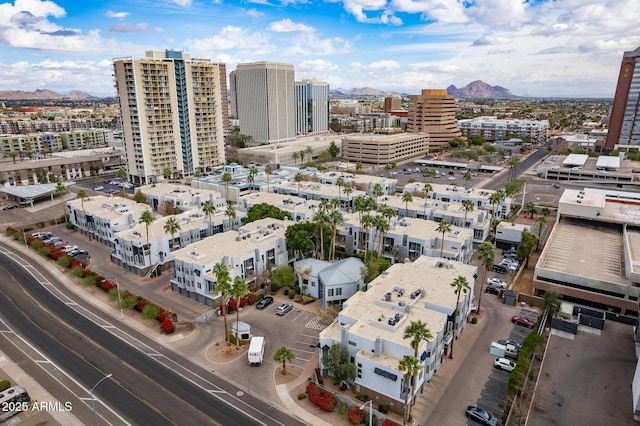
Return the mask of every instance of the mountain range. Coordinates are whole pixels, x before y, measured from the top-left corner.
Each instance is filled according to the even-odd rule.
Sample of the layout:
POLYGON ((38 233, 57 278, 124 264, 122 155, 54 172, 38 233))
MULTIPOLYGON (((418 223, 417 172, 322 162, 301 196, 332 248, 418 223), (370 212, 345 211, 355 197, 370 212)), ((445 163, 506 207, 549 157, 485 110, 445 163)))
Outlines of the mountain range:
POLYGON ((73 90, 66 94, 60 94, 47 89, 37 89, 37 90, 30 92, 20 90, 0 91, 0 99, 7 100, 93 100, 100 99, 100 97, 93 96, 83 91, 77 90, 73 90))
MULTIPOLYGON (((500 86, 492 86, 480 80, 476 80, 461 88, 451 85, 447 89, 447 93, 457 98, 512 98, 516 97, 507 89, 500 86)), ((330 91, 331 95, 335 97, 356 96, 373 96, 378 97, 387 96, 397 92, 386 92, 376 89, 368 87, 358 88, 345 89, 339 88, 330 91)), ((404 93, 397 93, 402 96, 406 97, 410 94, 404 93)))

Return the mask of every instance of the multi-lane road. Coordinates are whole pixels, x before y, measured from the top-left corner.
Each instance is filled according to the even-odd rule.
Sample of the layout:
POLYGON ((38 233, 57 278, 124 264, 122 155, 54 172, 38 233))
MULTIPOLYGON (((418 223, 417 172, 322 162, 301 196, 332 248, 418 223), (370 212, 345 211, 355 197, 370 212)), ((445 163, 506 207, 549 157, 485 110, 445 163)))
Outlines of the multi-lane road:
MULTIPOLYGON (((293 425, 301 423, 251 395, 218 378, 211 372, 182 358, 133 329, 86 303, 82 298, 59 285, 55 270, 47 270, 12 248, 0 243, 0 274, 3 278, 0 288, 0 316, 3 337, 7 332, 6 327, 28 341, 85 389, 89 389, 107 374, 112 374, 111 378, 102 382, 95 392, 103 403, 97 405, 102 424, 179 424, 200 425, 207 424, 236 425, 293 425)), ((93 422, 92 411, 85 408, 74 413, 84 424, 93 422)), ((2 347, 9 346, 7 340, 2 340, 2 347)), ((84 405, 79 401, 76 406, 84 405)))

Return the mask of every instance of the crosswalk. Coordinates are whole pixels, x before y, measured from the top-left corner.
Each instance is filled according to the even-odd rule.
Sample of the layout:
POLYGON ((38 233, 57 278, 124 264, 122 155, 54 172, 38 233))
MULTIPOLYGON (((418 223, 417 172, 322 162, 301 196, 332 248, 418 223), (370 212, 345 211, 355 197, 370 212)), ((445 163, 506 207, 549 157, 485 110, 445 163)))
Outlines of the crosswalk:
POLYGON ((305 326, 307 328, 316 330, 320 331, 327 327, 323 325, 318 321, 320 320, 320 316, 316 315, 315 317, 308 322, 305 326))

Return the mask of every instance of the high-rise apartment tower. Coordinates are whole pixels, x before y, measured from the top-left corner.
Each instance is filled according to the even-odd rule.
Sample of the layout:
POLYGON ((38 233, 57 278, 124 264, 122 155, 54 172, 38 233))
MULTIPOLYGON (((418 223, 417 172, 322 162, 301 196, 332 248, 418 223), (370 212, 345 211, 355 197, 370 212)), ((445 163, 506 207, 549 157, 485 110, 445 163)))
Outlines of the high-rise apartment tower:
POLYGON ((402 109, 402 98, 400 95, 396 94, 391 94, 385 98, 384 103, 384 113, 388 113, 392 111, 397 111, 402 109))
POLYGON ((455 115, 456 111, 456 105, 453 96, 447 95, 447 90, 431 89, 423 89, 420 95, 409 95, 408 110, 407 132, 418 133, 427 132, 430 136, 430 147, 445 145, 454 138, 461 137, 462 133, 458 127, 455 115))
POLYGON ((114 66, 117 94, 120 101, 124 138, 129 176, 134 183, 144 184, 156 181, 160 177, 170 175, 192 176, 197 171, 203 171, 225 163, 224 142, 224 131, 228 122, 228 108, 225 64, 213 63, 207 59, 191 59, 190 55, 179 51, 168 50, 164 51, 147 51, 144 59, 114 59, 114 66))
POLYGON ((329 87, 328 83, 312 81, 312 80, 295 81, 296 122, 296 132, 303 134, 321 134, 328 133, 329 113, 329 87))
POLYGON ((605 145, 605 151, 609 152, 615 148, 615 145, 640 145, 640 67, 638 63, 640 60, 640 47, 635 50, 624 52, 612 109, 609 120, 609 125, 607 137, 605 145))
POLYGON ((238 64, 235 74, 235 88, 238 118, 240 123, 240 133, 253 137, 251 145, 282 143, 295 141, 296 132, 295 121, 294 68, 292 64, 269 62, 250 63, 238 64))

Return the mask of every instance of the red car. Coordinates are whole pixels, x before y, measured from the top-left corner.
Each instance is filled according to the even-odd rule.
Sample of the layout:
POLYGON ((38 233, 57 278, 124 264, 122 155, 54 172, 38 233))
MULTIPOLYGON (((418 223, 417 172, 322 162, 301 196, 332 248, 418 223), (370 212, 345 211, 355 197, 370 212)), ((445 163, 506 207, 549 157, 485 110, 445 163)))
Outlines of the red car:
POLYGON ((511 320, 514 323, 518 325, 525 326, 529 328, 533 328, 536 324, 525 317, 521 316, 513 316, 511 320))

